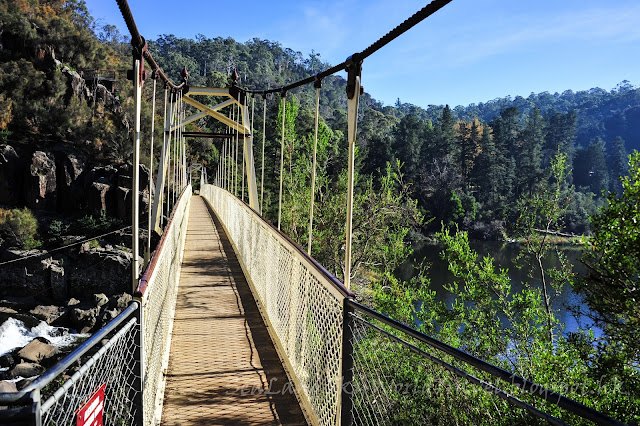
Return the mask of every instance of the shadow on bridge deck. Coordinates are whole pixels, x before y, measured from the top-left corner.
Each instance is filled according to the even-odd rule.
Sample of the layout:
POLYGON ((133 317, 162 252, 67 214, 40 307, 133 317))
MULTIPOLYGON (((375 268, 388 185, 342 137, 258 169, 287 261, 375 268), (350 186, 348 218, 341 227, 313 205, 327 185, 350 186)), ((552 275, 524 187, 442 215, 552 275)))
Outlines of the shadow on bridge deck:
POLYGON ((228 238, 215 215, 210 212, 202 198, 194 196, 191 202, 189 221, 176 308, 162 419, 162 425, 205 424, 286 424, 293 425, 306 424, 296 398, 285 385, 288 381, 228 238))

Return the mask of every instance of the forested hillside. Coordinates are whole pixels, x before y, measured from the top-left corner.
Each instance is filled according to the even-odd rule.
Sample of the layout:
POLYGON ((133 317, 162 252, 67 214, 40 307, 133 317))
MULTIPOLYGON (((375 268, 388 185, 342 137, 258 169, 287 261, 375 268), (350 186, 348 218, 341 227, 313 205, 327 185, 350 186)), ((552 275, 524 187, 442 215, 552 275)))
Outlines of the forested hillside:
MULTIPOLYGON (((426 108, 398 102, 393 106, 384 106, 366 94, 361 104, 358 142, 360 149, 358 163, 363 174, 378 177, 388 162, 401 161, 405 181, 410 187, 410 193, 436 229, 440 222, 455 223, 474 232, 479 237, 494 237, 515 220, 517 201, 525 196, 531 196, 549 177, 550 158, 559 153, 567 154, 569 174, 566 184, 573 192, 565 220, 566 230, 578 233, 586 232, 588 218, 601 202, 602 191, 620 191, 618 178, 626 169, 627 153, 640 147, 640 90, 625 81, 610 91, 596 88, 587 91, 531 94, 528 98, 500 98, 476 105, 450 107, 430 105, 426 108)), ((329 67, 316 52, 306 57, 275 42, 256 39, 241 44, 230 38, 210 38, 200 35, 191 41, 166 34, 149 44, 162 67, 175 76, 185 66, 191 71, 190 84, 224 83, 226 75, 236 68, 240 75, 240 85, 250 88, 278 87, 329 67)), ((328 169, 335 177, 344 164, 346 127, 344 81, 340 76, 325 79, 321 93, 321 114, 330 129, 336 131, 333 149, 336 153, 328 159, 328 169)), ((279 138, 275 130, 278 96, 269 100, 267 119, 267 174, 266 191, 271 196, 275 187, 279 138)), ((312 86, 293 90, 301 105, 297 122, 299 136, 304 137, 311 128, 311 112, 314 100, 312 86)), ((261 128, 261 113, 256 113, 257 130, 261 128)), ((292 155, 310 155, 303 150, 292 155)), ((366 68, 362 82, 366 88, 366 68)), ((262 101, 257 102, 259 112, 262 101)))
MULTIPOLYGON (((602 191, 620 191, 618 176, 625 173, 627 152, 640 148, 640 90, 625 81, 611 91, 595 88, 588 91, 532 94, 528 97, 500 98, 483 103, 454 107, 429 105, 425 108, 397 101, 395 106, 384 106, 366 93, 360 102, 358 172, 371 177, 377 186, 388 163, 400 162, 403 183, 426 217, 426 229, 438 229, 440 223, 457 224, 483 238, 494 238, 507 231, 516 218, 518 200, 531 196, 549 180, 551 158, 560 153, 567 154, 568 174, 565 184, 573 195, 563 221, 567 231, 585 233, 588 219, 602 201, 602 191)), ((130 55, 128 40, 111 24, 98 29, 81 1, 44 3, 12 2, 2 5, 2 68, 0 76, 0 136, 4 142, 31 152, 37 147, 69 145, 96 159, 119 162, 129 157, 130 83, 124 78, 130 55), (115 93, 123 96, 106 100, 78 80, 81 69, 113 69, 116 74, 115 93)), ((193 40, 166 35, 149 41, 150 50, 165 72, 177 80, 184 66, 190 72, 190 85, 227 85, 230 72, 237 69, 242 87, 254 88, 278 87, 329 67, 315 51, 306 57, 273 41, 253 39, 242 44, 230 38, 198 36, 193 40)), ((331 135, 324 167, 330 181, 336 182, 346 160, 346 113, 345 80, 337 75, 324 79, 321 94, 321 115, 331 135)), ((273 220, 279 169, 278 95, 267 99, 265 187, 267 212, 273 220)), ((294 131, 300 139, 307 138, 313 127, 314 88, 304 86, 289 93, 299 104, 294 131)), ((213 169, 219 152, 210 140, 194 140, 190 142, 193 161, 204 160, 213 169)), ((256 142, 261 138, 263 100, 256 99, 256 142)), ((196 130, 221 130, 213 120, 206 118, 191 125, 196 130)), ((304 145, 290 138, 300 149, 288 148, 294 165, 298 156, 310 156, 304 145)), ((150 116, 150 84, 145 84, 143 115, 150 116)), ((143 139, 143 160, 147 161, 145 143, 143 139)), ((362 79, 366 88, 366 67, 362 79)))

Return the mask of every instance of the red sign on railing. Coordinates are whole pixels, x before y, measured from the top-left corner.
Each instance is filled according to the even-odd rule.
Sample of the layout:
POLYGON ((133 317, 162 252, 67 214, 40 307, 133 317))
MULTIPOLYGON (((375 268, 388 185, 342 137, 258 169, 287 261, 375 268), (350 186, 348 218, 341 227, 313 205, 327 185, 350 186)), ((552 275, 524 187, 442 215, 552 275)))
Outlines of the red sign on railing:
POLYGON ((103 426, 103 414, 106 384, 102 384, 84 405, 79 410, 77 416, 77 426, 103 426))

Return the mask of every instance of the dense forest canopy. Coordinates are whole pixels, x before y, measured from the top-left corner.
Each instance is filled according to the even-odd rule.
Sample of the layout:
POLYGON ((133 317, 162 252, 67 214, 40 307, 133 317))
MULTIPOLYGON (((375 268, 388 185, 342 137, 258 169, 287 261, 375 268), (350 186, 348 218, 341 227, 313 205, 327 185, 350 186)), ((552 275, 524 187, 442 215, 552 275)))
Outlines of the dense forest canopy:
MULTIPOLYGON (((358 142, 360 171, 367 175, 377 175, 390 162, 401 161, 405 181, 410 183, 412 196, 436 229, 441 221, 458 224, 482 238, 495 238, 515 220, 515 206, 521 196, 531 194, 542 180, 547 179, 550 160, 559 150, 568 156, 570 178, 566 182, 576 190, 565 218, 566 231, 581 233, 588 231, 588 218, 602 201, 602 191, 620 191, 618 177, 624 173, 627 152, 640 147, 640 91, 626 81, 609 91, 597 87, 588 91, 532 94, 528 97, 500 98, 483 103, 455 107, 430 105, 424 108, 399 101, 393 106, 385 106, 366 94, 361 102, 358 142)), ((314 52, 306 58, 276 42, 256 39, 241 44, 230 38, 198 36, 193 40, 164 35, 150 42, 150 48, 163 68, 176 76, 183 67, 191 70, 190 83, 194 85, 224 83, 226 75, 235 69, 240 74, 240 85, 249 88, 277 87, 310 75, 329 66, 314 52)), ((328 77, 323 83, 320 102, 322 118, 331 129, 341 132, 337 140, 335 157, 329 159, 329 168, 335 175, 343 166, 346 127, 344 81, 341 77, 328 77)), ((313 87, 304 87, 293 91, 300 104, 299 125, 305 129, 301 136, 310 128, 310 115, 314 104, 313 87)), ((277 160, 278 136, 273 125, 267 125, 267 158, 277 160)), ((272 201, 277 169, 272 161, 267 166, 266 190, 272 201)), ((267 123, 274 123, 279 95, 268 101, 267 123)), ((261 128, 261 114, 257 114, 257 129, 261 128)))

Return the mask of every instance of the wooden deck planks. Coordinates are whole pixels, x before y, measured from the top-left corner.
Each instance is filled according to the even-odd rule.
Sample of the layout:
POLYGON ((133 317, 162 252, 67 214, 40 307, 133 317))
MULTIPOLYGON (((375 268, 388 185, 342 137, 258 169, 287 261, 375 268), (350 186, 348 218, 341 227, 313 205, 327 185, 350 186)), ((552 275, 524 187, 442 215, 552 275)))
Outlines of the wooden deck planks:
POLYGON ((242 424, 261 425, 305 425, 305 419, 294 395, 288 392, 281 392, 288 380, 255 303, 236 257, 220 223, 210 212, 202 198, 194 196, 191 202, 190 213, 176 309, 162 418, 162 425, 186 425, 191 424, 214 425, 242 424))

